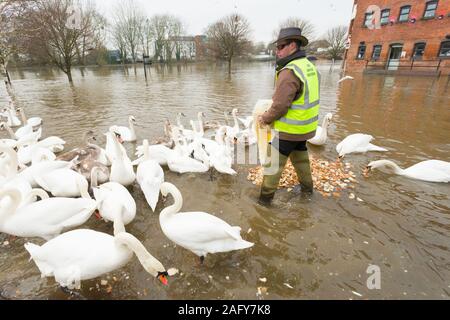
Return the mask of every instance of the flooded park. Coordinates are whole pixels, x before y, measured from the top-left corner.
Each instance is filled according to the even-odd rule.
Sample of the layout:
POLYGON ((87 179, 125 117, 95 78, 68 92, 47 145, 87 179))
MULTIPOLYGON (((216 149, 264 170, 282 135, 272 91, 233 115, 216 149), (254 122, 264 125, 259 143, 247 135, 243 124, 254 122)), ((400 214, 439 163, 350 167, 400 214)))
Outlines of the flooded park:
MULTIPOLYGON (((374 136, 373 143, 389 151, 346 155, 344 159, 355 176, 354 189, 343 190, 339 195, 325 196, 319 192, 307 197, 283 189, 278 191, 271 207, 258 205, 259 188, 247 179, 252 164, 234 164, 237 175, 191 173, 177 174, 164 167, 165 180, 177 186, 183 197, 183 211, 204 211, 219 217, 233 226, 240 226, 242 238, 255 244, 248 249, 208 255, 201 266, 196 255, 170 241, 161 230, 159 213, 174 202, 172 196, 158 203, 155 212, 151 210, 137 182, 127 188, 137 203, 136 218, 125 229, 140 240, 147 250, 168 268, 176 268, 180 272, 169 278, 165 286, 145 271, 135 255, 126 266, 95 279, 82 281, 80 289, 71 294, 64 292, 53 278, 44 278, 24 247, 28 241, 42 246, 46 242, 39 238, 22 238, 0 233, 0 299, 449 299, 450 292, 450 184, 432 183, 377 171, 367 176, 362 172, 372 160, 390 159, 404 169, 429 158, 450 161, 450 78, 353 74, 354 79, 339 83, 341 66, 318 62, 317 66, 321 76, 321 104, 319 122, 330 112, 333 116, 324 147, 309 146, 311 156, 331 163, 337 161, 336 145, 350 134, 363 133, 374 136), (368 269, 373 264, 380 268, 381 288, 373 291, 367 287, 368 269)), ((224 114, 238 108, 240 117, 250 116, 257 100, 271 98, 274 88, 274 66, 272 62, 237 63, 229 76, 227 66, 204 63, 149 66, 147 82, 142 67, 90 67, 73 69, 73 85, 69 84, 65 75, 56 69, 36 68, 10 70, 17 105, 25 110, 28 117, 39 116, 43 119, 42 137, 57 136, 66 141, 65 152, 82 145, 85 132, 92 129, 99 145, 105 147, 105 134, 112 125, 126 126, 130 115, 135 116, 137 141, 123 144, 131 160, 136 160, 135 151, 144 139, 153 140, 163 135, 164 120, 174 123, 178 112, 186 114, 181 120, 186 128, 190 119, 196 119, 198 112, 204 112, 207 120, 224 122, 224 114)), ((113 235, 113 225, 92 216, 82 227, 113 235)), ((3 84, 0 88, 0 106, 7 105, 7 93, 3 84)), ((6 131, 0 131, 0 139, 10 138, 6 131)))

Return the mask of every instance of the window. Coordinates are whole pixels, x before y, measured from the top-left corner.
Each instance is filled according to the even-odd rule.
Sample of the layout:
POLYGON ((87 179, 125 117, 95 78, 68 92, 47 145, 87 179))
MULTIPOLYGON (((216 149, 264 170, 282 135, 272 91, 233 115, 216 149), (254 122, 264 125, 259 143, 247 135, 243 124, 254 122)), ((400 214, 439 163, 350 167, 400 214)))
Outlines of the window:
POLYGON ((412 57, 412 59, 417 60, 421 60, 424 54, 426 43, 416 43, 414 46, 412 57))
POLYGON ((439 57, 450 57, 450 41, 445 41, 441 43, 441 47, 439 51, 439 57))
POLYGON ((402 6, 400 10, 400 14, 398 20, 400 22, 407 22, 409 19, 409 15, 411 8, 411 6, 402 6))
POLYGON ((365 15, 365 19, 364 26, 367 27, 371 25, 372 25, 372 23, 374 12, 369 12, 371 13, 366 13, 365 15))
POLYGON ((428 18, 434 18, 435 16, 436 11, 438 3, 438 1, 430 1, 426 3, 426 6, 423 18, 427 19, 428 18))
POLYGON ((380 21, 382 25, 390 23, 389 22, 390 9, 385 9, 381 11, 381 21, 380 21))
POLYGON ((372 60, 378 60, 380 58, 382 47, 382 45, 374 45, 373 50, 372 56, 372 60))
POLYGON ((362 44, 363 45, 360 45, 358 49, 358 53, 356 59, 364 59, 366 49, 366 45, 362 44))

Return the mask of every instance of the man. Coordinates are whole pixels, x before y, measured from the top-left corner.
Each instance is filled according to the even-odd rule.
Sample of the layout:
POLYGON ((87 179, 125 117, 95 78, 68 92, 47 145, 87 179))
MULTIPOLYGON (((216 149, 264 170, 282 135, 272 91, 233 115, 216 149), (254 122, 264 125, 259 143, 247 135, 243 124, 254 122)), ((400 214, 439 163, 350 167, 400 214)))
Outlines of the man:
POLYGON ((306 58, 306 54, 301 48, 307 45, 308 41, 301 33, 301 28, 285 28, 280 31, 276 44, 277 65, 276 72, 276 87, 271 108, 258 118, 261 125, 269 125, 273 124, 276 134, 271 143, 271 163, 264 166, 264 177, 259 202, 265 205, 270 204, 278 187, 280 178, 289 157, 298 176, 302 193, 312 193, 313 185, 307 148, 306 141, 314 137, 317 129, 320 104, 319 76, 316 67, 306 58))

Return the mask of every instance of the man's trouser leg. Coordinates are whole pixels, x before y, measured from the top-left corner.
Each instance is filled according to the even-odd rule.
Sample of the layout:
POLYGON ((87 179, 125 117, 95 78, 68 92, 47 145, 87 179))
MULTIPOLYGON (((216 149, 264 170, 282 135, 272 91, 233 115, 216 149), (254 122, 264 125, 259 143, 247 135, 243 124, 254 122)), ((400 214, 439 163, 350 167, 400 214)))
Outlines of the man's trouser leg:
POLYGON ((296 171, 302 190, 306 192, 313 192, 313 183, 312 179, 310 163, 309 158, 308 151, 302 151, 294 150, 290 155, 291 161, 296 171))
POLYGON ((269 164, 264 165, 264 175, 263 182, 261 188, 260 198, 260 202, 267 204, 271 202, 278 187, 281 176, 287 161, 288 157, 282 154, 275 148, 271 145, 271 160, 269 164))

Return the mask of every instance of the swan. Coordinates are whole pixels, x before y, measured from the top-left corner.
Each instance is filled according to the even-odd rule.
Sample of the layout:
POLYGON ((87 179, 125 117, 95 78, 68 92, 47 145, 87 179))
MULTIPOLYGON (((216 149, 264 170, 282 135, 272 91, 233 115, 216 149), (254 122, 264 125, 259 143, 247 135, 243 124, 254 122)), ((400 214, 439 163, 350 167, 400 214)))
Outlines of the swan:
MULTIPOLYGON (((22 123, 14 113, 15 113, 14 108, 5 108, 3 110, 6 115, 7 119, 7 124, 11 127, 16 127, 21 126, 22 123)), ((11 105, 11 100, 10 103, 11 105)))
POLYGON ((116 150, 115 141, 118 141, 119 148, 122 150, 122 153, 126 153, 126 151, 122 144, 123 144, 123 140, 120 135, 120 134, 116 132, 113 129, 115 128, 110 128, 108 132, 108 133, 103 134, 106 136, 106 144, 105 149, 106 157, 108 161, 107 165, 111 165, 113 160, 117 157, 116 150))
POLYGON ((450 162, 447 162, 439 160, 428 160, 420 162, 408 168, 404 169, 400 168, 397 164, 392 161, 388 160, 379 160, 368 163, 367 169, 370 171, 374 169, 387 168, 394 172, 395 174, 400 175, 414 179, 419 180, 430 182, 450 182, 450 162))
POLYGON ((226 129, 227 127, 226 135, 236 140, 238 139, 240 130, 239 125, 237 118, 238 109, 236 108, 235 107, 232 111, 232 115, 234 120, 234 125, 233 127, 227 126, 226 129))
POLYGON ((22 200, 21 192, 16 189, 4 189, 0 191, 0 199, 9 196, 12 200, 9 206, 3 208, 0 212, 0 231, 16 236, 23 237, 39 237, 48 240, 60 234, 63 230, 76 227, 86 222, 92 214, 97 208, 97 204, 95 200, 88 198, 87 190, 82 191, 86 198, 77 198, 79 199, 65 198, 51 198, 42 200, 20 207, 22 200))
MULTIPOLYGON (((167 162, 169 158, 173 155, 174 152, 175 151, 162 144, 158 144, 154 145, 149 145, 148 148, 147 147, 149 159, 155 160, 159 165, 163 166, 167 165, 167 162)), ((141 146, 137 146, 135 155, 140 157, 132 162, 133 166, 135 165, 139 165, 143 160, 144 162, 144 153, 145 149, 143 145, 141 146)), ((175 143, 173 139, 171 140, 175 143)))
POLYGON ((231 175, 236 175, 237 173, 232 167, 233 159, 233 155, 231 151, 231 137, 226 136, 225 141, 215 152, 210 155, 210 160, 211 166, 215 168, 218 172, 231 175))
POLYGON ((350 76, 346 76, 342 78, 338 81, 338 84, 344 81, 349 80, 354 80, 354 78, 350 76))
POLYGON ((91 139, 95 140, 94 132, 92 130, 88 130, 88 131, 84 133, 83 138, 84 144, 85 142, 85 147, 79 147, 60 155, 56 159, 64 161, 69 161, 73 159, 78 156, 78 160, 81 161, 88 157, 97 158, 99 157, 101 152, 101 148, 96 145, 91 143, 91 139))
POLYGON ((47 242, 42 247, 29 242, 24 245, 41 273, 41 277, 54 277, 56 281, 62 286, 71 289, 81 289, 81 280, 86 280, 96 278, 106 273, 111 272, 124 266, 129 262, 135 253, 141 264, 146 271, 165 285, 168 283, 168 273, 162 264, 148 252, 140 241, 131 234, 123 232, 113 236, 104 233, 86 229, 80 229, 67 232, 47 242))
POLYGON ((43 161, 52 161, 56 160, 56 156, 53 152, 48 149, 43 148, 39 148, 33 153, 32 162, 31 160, 32 165, 34 165, 43 161))
POLYGON ((36 132, 35 130, 34 132, 32 127, 27 125, 27 126, 19 128, 16 132, 16 133, 9 127, 7 123, 4 122, 0 123, 0 130, 6 129, 12 139, 17 140, 17 145, 32 145, 36 143, 41 138, 42 132, 42 128, 39 128, 36 132))
POLYGON ((250 126, 253 121, 253 116, 248 116, 244 118, 238 118, 239 121, 243 124, 246 129, 250 128, 250 126))
POLYGON ((39 186, 56 197, 77 197, 82 196, 81 192, 88 189, 88 181, 84 176, 77 172, 71 169, 67 168, 63 168, 61 169, 56 169, 48 172, 40 173, 36 173, 32 176, 39 186))
POLYGON ((358 133, 359 134, 353 134, 348 136, 341 142, 336 146, 336 150, 339 154, 339 158, 343 158, 346 154, 355 153, 364 153, 370 151, 377 151, 384 152, 389 150, 376 146, 370 143, 374 138, 370 135, 358 133))
POLYGON ((136 179, 140 186, 142 190, 149 205, 154 213, 159 198, 160 188, 161 185, 164 181, 164 172, 160 165, 156 161, 149 159, 148 148, 148 140, 143 140, 144 152, 144 161, 140 163, 137 169, 136 179))
POLYGON ((181 173, 186 173, 190 172, 195 173, 204 173, 208 171, 210 167, 208 161, 204 162, 201 162, 195 159, 191 158, 189 154, 186 154, 187 150, 187 146, 185 140, 181 146, 178 141, 178 133, 173 131, 175 146, 174 151, 167 160, 167 164, 170 170, 174 172, 181 173))
POLYGON ((18 154, 19 158, 19 162, 24 165, 29 164, 32 160, 33 154, 36 150, 40 148, 44 148, 48 149, 53 152, 59 152, 63 150, 66 142, 60 138, 53 136, 54 137, 49 137, 45 139, 34 144, 19 148, 18 154))
POLYGON ((117 182, 125 186, 131 185, 135 180, 136 177, 133 168, 133 166, 125 151, 122 148, 124 147, 115 138, 113 133, 109 132, 108 134, 110 139, 113 143, 113 147, 115 148, 114 154, 116 155, 114 159, 112 159, 112 163, 110 173, 110 182, 117 182))
POLYGON ((122 225, 126 225, 133 221, 136 215, 136 205, 135 201, 127 189, 119 183, 113 182, 108 182, 97 187, 97 182, 95 176, 99 170, 99 167, 93 169, 92 176, 92 186, 94 197, 97 201, 99 213, 106 221, 117 222, 117 218, 122 225))
POLYGON ((123 140, 124 141, 128 142, 132 142, 136 141, 136 135, 134 126, 136 122, 136 120, 134 116, 129 116, 128 120, 129 124, 129 129, 128 127, 120 126, 113 126, 109 128, 113 130, 119 134, 123 140))
POLYGON ((318 126, 316 130, 316 134, 313 138, 308 140, 309 143, 315 145, 321 146, 325 144, 327 139, 327 131, 332 119, 332 115, 333 114, 330 113, 326 114, 323 120, 322 127, 318 126))
POLYGON ((164 182, 161 187, 161 192, 164 197, 170 193, 174 199, 174 204, 162 210, 160 214, 160 223, 163 233, 172 241, 178 245, 193 252, 199 257, 202 263, 205 256, 209 253, 225 252, 252 247, 254 244, 243 240, 240 235, 240 227, 232 226, 220 219, 208 213, 202 212, 178 212, 182 207, 182 197, 180 192, 172 183, 164 182))
POLYGON ((169 120, 166 119, 164 123, 164 136, 159 138, 154 139, 152 142, 153 145, 158 145, 160 144, 165 146, 169 148, 172 148, 174 145, 174 143, 172 139, 171 134, 172 129, 169 120))
POLYGON ((39 117, 34 117, 27 119, 24 112, 23 108, 17 108, 24 124, 27 124, 33 127, 34 128, 40 126, 42 123, 42 119, 39 117))

